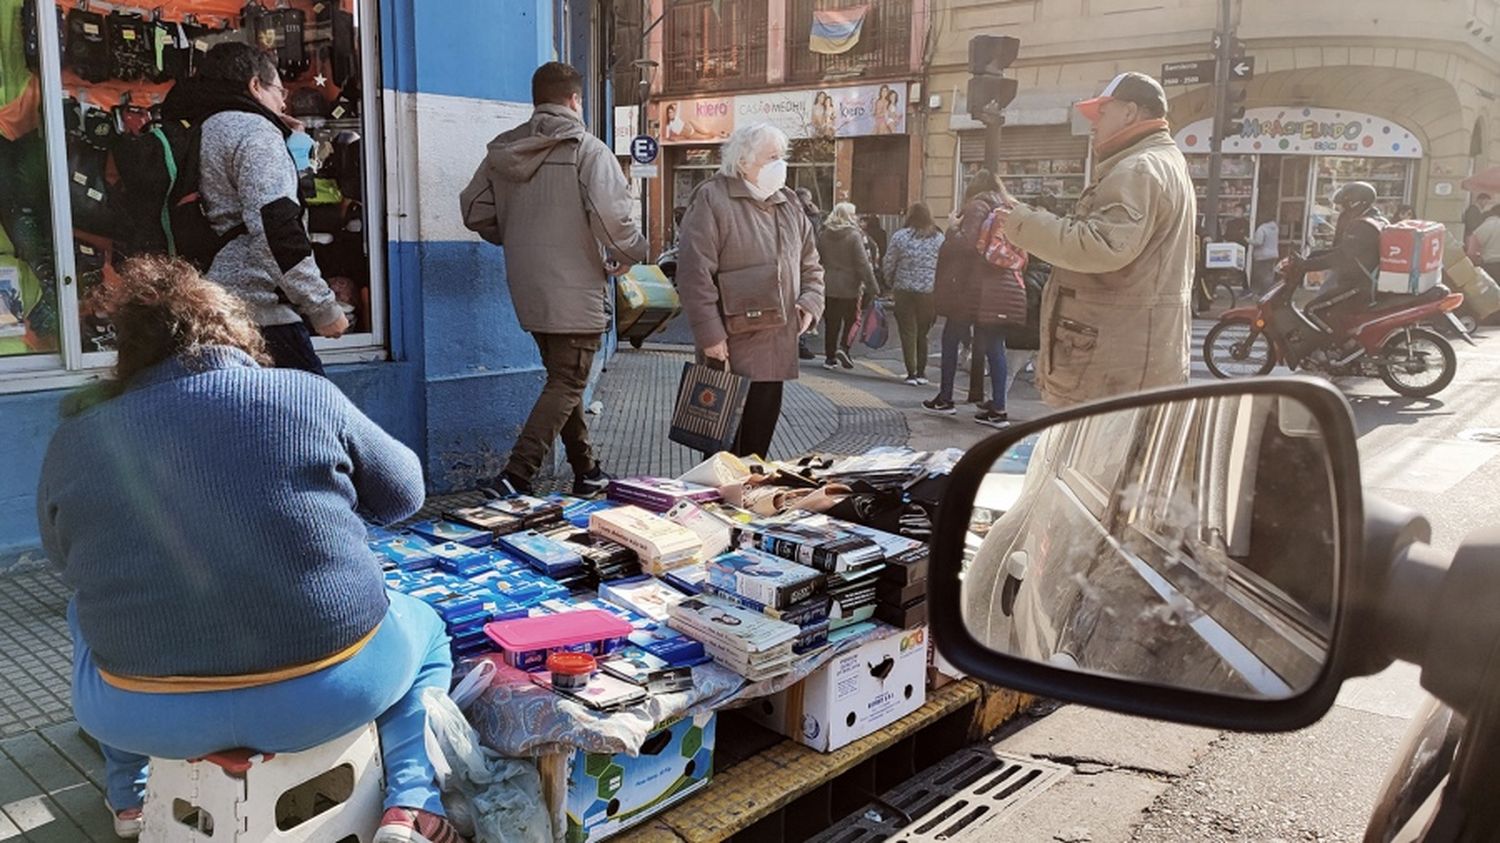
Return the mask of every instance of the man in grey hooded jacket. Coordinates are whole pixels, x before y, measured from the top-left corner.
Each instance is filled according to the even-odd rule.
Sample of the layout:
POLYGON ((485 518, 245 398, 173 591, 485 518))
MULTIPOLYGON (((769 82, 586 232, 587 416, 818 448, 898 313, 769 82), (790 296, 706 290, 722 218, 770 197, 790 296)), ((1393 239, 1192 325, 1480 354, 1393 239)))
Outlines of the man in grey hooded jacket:
POLYGON ((590 496, 603 492, 608 480, 593 455, 581 401, 609 314, 607 275, 615 268, 644 260, 648 244, 631 215, 632 206, 625 177, 610 148, 588 132, 582 119, 582 76, 569 65, 553 61, 540 67, 532 77, 534 112, 529 122, 495 138, 460 200, 465 225, 489 242, 503 246, 507 280, 520 324, 537 342, 548 380, 513 448, 506 469, 488 485, 500 494, 527 493, 555 438, 561 435, 575 477, 574 494, 590 496))

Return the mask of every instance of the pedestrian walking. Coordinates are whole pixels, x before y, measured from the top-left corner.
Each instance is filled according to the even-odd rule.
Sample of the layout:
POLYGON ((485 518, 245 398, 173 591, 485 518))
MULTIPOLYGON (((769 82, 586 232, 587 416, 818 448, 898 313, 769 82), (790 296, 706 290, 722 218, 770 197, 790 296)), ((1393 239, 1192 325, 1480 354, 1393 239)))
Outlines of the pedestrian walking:
MULTIPOLYGON (((876 271, 878 275, 883 264, 883 259, 888 247, 889 235, 885 230, 878 216, 871 214, 864 214, 859 217, 859 226, 864 239, 864 244, 872 266, 876 271)), ((881 293, 885 292, 889 280, 877 278, 881 293)))
POLYGON ((738 127, 722 148, 720 171, 698 188, 685 216, 677 280, 683 308, 691 324, 700 359, 718 361, 752 382, 733 453, 742 456, 768 454, 781 412, 784 383, 799 377, 797 341, 824 313, 824 275, 813 227, 796 195, 785 187, 788 139, 779 129, 764 123, 738 127))
POLYGON ((1268 291, 1274 282, 1275 268, 1280 259, 1280 232, 1274 209, 1269 208, 1261 212, 1261 221, 1251 238, 1252 278, 1252 289, 1258 296, 1268 291))
POLYGON ((120 837, 139 835, 149 757, 190 760, 243 746, 264 754, 303 751, 376 722, 387 788, 376 842, 458 839, 444 809, 424 739, 427 723, 423 691, 447 692, 452 670, 448 636, 438 613, 421 601, 387 588, 366 544, 366 518, 385 525, 411 517, 425 501, 418 456, 375 425, 329 381, 265 366, 271 362, 249 306, 178 259, 153 257, 129 261, 102 303, 119 337, 113 378, 70 399, 47 451, 37 492, 39 532, 47 557, 74 591, 66 613, 73 640, 72 705, 80 726, 97 740, 104 758, 105 796, 120 837))
POLYGON ((959 348, 966 336, 972 337, 971 376, 975 367, 983 366, 989 377, 991 400, 980 401, 975 421, 998 428, 1008 427, 1007 393, 1009 384, 1005 342, 1007 331, 1020 329, 1025 323, 1025 295, 1021 272, 1024 256, 1018 265, 1003 267, 992 264, 980 254, 981 239, 991 213, 1011 201, 997 179, 987 170, 981 170, 972 178, 956 228, 950 229, 940 253, 936 282, 945 322, 943 336, 939 394, 922 405, 929 412, 951 416, 957 413, 953 400, 959 348))
POLYGON ((825 369, 853 369, 849 339, 850 330, 859 323, 862 303, 872 303, 880 293, 854 205, 840 202, 831 211, 818 238, 818 252, 823 266, 827 308, 824 321, 825 369))
POLYGON ((518 321, 534 337, 547 378, 501 474, 489 481, 485 487, 498 496, 531 492, 533 480, 560 434, 574 475, 574 494, 587 497, 604 492, 610 478, 597 463, 581 403, 609 317, 607 274, 645 259, 648 243, 631 217, 633 205, 624 176, 610 148, 589 132, 582 119, 582 76, 568 64, 553 62, 539 67, 532 79, 534 110, 528 122, 495 138, 460 199, 465 225, 492 243, 503 246, 507 280, 518 321))
MULTIPOLYGON (((821 233, 823 224, 823 213, 816 203, 815 198, 811 190, 805 187, 798 187, 795 193, 814 228, 815 236, 821 233)), ((816 359, 816 354, 809 345, 809 338, 816 335, 816 325, 813 330, 798 337, 798 352, 799 360, 809 361, 816 359)))
POLYGON ((350 324, 337 298, 319 271, 303 221, 298 172, 286 145, 296 121, 284 114, 286 96, 275 55, 242 43, 217 44, 203 56, 195 76, 174 87, 161 106, 164 120, 184 120, 200 127, 199 190, 207 222, 223 241, 205 275, 246 303, 275 366, 323 374, 323 366, 312 344, 312 330, 327 338, 341 337, 350 324))
POLYGON ((1494 205, 1494 199, 1488 193, 1479 193, 1465 210, 1462 217, 1464 233, 1463 238, 1465 242, 1474 234, 1485 220, 1486 216, 1494 205))
POLYGON ((935 319, 933 290, 939 252, 944 239, 927 205, 915 202, 910 208, 903 227, 892 235, 881 269, 894 290, 895 314, 905 363, 907 384, 917 386, 929 384, 926 373, 929 356, 929 333, 935 319))
POLYGON ((1170 134, 1165 93, 1157 81, 1142 73, 1123 73, 1110 82, 1101 96, 1076 105, 1093 126, 1096 182, 1066 217, 1022 205, 1000 213, 1008 241, 1054 265, 1042 304, 1042 344, 1037 384, 1049 404, 1060 406, 1162 386, 1186 383, 1189 377, 1191 330, 1190 301, 1195 255, 1194 226, 1196 214, 1193 185, 1184 159, 1170 134))
POLYGON ((1500 206, 1494 206, 1486 214, 1482 222, 1476 227, 1468 245, 1468 253, 1473 262, 1480 265, 1491 278, 1500 278, 1500 206))

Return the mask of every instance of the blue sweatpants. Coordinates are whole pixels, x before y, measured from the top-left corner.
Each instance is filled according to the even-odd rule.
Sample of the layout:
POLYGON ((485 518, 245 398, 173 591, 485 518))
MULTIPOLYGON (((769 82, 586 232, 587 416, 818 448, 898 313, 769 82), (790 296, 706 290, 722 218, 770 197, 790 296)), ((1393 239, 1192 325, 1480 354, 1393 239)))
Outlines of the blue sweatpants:
POLYGON ((375 720, 380 737, 387 784, 385 808, 402 807, 443 813, 433 765, 425 749, 426 714, 419 695, 428 686, 446 693, 451 682, 452 665, 448 637, 440 617, 427 604, 403 594, 389 591, 390 607, 375 636, 350 660, 306 676, 257 687, 225 691, 182 693, 141 693, 118 689, 103 681, 79 629, 74 605, 69 604, 68 617, 74 643, 73 710, 82 727, 99 741, 106 763, 106 798, 116 812, 144 804, 148 756, 183 760, 243 746, 267 753, 304 751, 375 720))

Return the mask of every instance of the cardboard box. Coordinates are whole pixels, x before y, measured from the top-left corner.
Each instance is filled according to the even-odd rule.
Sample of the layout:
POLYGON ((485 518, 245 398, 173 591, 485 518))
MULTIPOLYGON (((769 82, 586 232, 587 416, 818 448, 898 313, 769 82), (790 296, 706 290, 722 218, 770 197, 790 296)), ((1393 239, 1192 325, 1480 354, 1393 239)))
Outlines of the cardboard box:
POLYGON ((1232 242, 1209 242, 1205 250, 1205 268, 1232 270, 1243 272, 1246 266, 1246 250, 1243 244, 1232 242))
POLYGON ((926 626, 871 642, 839 656, 791 688, 752 704, 743 711, 764 725, 818 751, 831 752, 878 731, 919 709, 926 701, 926 674, 929 642, 926 626))
POLYGON ((967 675, 949 662, 936 647, 929 646, 928 682, 931 690, 939 689, 967 677, 967 675))
POLYGON ((928 621, 928 604, 925 598, 905 606, 895 606, 883 603, 877 605, 875 618, 885 623, 899 628, 912 629, 926 625, 928 621))
POLYGON ((603 839, 652 817, 708 785, 711 776, 716 733, 716 716, 712 713, 680 719, 660 727, 647 738, 639 755, 576 752, 569 770, 566 806, 568 843, 584 843, 603 839))
POLYGON ((1380 236, 1381 259, 1376 289, 1381 292, 1400 294, 1421 294, 1442 281, 1445 232, 1443 224, 1416 220, 1405 220, 1385 227, 1380 236))

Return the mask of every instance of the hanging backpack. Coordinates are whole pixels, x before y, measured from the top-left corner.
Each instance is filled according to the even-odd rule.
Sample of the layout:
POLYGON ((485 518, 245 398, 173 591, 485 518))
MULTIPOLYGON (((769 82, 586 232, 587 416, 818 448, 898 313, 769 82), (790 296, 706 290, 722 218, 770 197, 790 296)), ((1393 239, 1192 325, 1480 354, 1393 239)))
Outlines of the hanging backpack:
POLYGON ((109 79, 111 71, 110 50, 106 17, 102 14, 76 8, 66 14, 65 63, 80 77, 90 82, 98 83, 109 79))
POLYGON ((133 228, 126 239, 131 253, 157 253, 181 257, 205 272, 222 247, 248 230, 242 222, 220 236, 210 225, 199 189, 201 133, 199 126, 185 121, 166 121, 149 126, 140 136, 123 140, 115 152, 124 195, 123 201, 133 228))
POLYGON ((130 81, 146 78, 153 70, 154 61, 153 26, 138 14, 115 11, 108 16, 107 28, 111 74, 115 79, 130 81))

